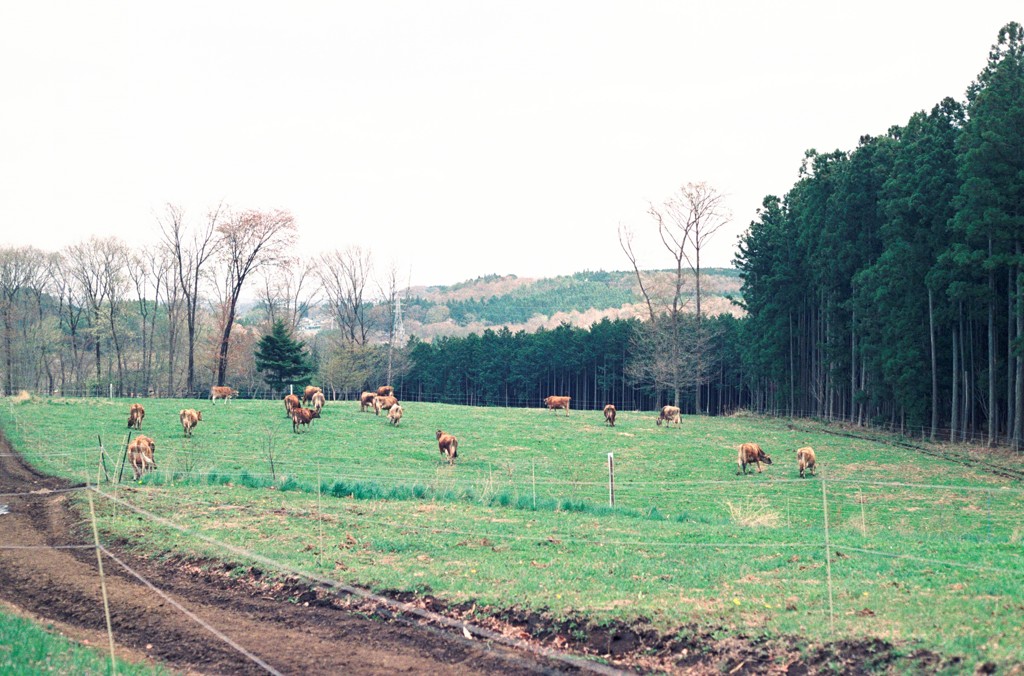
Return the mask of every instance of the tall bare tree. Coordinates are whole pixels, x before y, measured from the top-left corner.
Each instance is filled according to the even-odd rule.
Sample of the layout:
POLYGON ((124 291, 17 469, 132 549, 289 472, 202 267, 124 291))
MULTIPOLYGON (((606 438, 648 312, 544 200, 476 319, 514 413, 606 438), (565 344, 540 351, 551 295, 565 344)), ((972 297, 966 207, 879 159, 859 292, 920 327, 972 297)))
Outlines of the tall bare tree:
POLYGON ((630 367, 630 371, 635 379, 648 381, 658 387, 672 390, 674 405, 680 406, 680 393, 685 380, 683 335, 682 331, 683 313, 689 301, 684 292, 686 284, 685 261, 681 248, 668 248, 674 259, 674 267, 665 284, 664 276, 642 272, 633 244, 634 233, 621 224, 618 232, 620 245, 632 265, 640 289, 648 310, 648 319, 635 350, 636 356, 630 367))
POLYGON ((329 302, 333 316, 346 339, 352 344, 363 345, 367 342, 371 326, 368 310, 369 306, 365 296, 373 268, 371 252, 355 245, 341 251, 333 251, 321 255, 319 269, 323 288, 329 302))
POLYGON ((13 352, 15 312, 19 296, 25 295, 43 283, 46 259, 43 253, 33 247, 0 247, 0 313, 3 317, 4 333, 3 338, 5 371, 4 376, 4 390, 9 394, 14 390, 14 361, 13 352))
POLYGON ((231 333, 239 299, 245 284, 250 275, 261 268, 283 261, 294 241, 295 223, 291 213, 283 210, 266 211, 246 210, 224 220, 216 227, 219 235, 218 254, 223 266, 223 277, 225 294, 224 323, 220 338, 216 383, 223 387, 226 377, 231 333))
POLYGON ((68 345, 61 352, 61 365, 60 386, 62 391, 66 390, 71 383, 77 384, 83 377, 85 355, 81 332, 82 320, 86 305, 79 285, 75 276, 72 272, 73 262, 67 259, 67 251, 50 255, 48 267, 51 284, 58 303, 58 320, 61 333, 67 336, 68 345), (70 355, 66 349, 70 347, 70 355))
POLYGON ((116 238, 93 238, 70 246, 66 251, 66 257, 72 273, 81 291, 89 313, 90 320, 89 333, 93 340, 97 385, 102 379, 102 345, 104 337, 109 337, 114 347, 118 366, 118 379, 119 389, 123 384, 124 368, 116 324, 117 305, 123 295, 124 287, 124 267, 126 251, 125 244, 116 238))
POLYGON ((298 327, 299 322, 319 300, 321 289, 314 262, 310 260, 304 261, 298 258, 288 258, 280 265, 273 266, 266 269, 262 279, 262 285, 258 294, 259 300, 266 309, 270 326, 279 319, 285 322, 293 333, 298 327))
POLYGON ((185 212, 180 206, 168 204, 164 215, 157 218, 163 237, 164 245, 171 254, 176 269, 181 293, 184 299, 188 338, 188 359, 186 387, 188 393, 195 393, 195 349, 198 327, 198 311, 200 300, 200 286, 204 277, 206 266, 214 253, 217 241, 216 230, 224 206, 220 205, 208 211, 204 224, 191 231, 185 224, 185 212))
POLYGON ((706 380, 704 353, 708 338, 704 333, 701 284, 701 252, 713 236, 731 220, 731 214, 725 206, 725 196, 706 183, 687 183, 658 209, 652 205, 649 212, 658 225, 659 236, 666 249, 671 253, 676 264, 676 279, 680 279, 681 264, 684 259, 694 276, 696 309, 696 333, 693 352, 695 391, 695 406, 698 413, 702 412, 701 389, 706 380))

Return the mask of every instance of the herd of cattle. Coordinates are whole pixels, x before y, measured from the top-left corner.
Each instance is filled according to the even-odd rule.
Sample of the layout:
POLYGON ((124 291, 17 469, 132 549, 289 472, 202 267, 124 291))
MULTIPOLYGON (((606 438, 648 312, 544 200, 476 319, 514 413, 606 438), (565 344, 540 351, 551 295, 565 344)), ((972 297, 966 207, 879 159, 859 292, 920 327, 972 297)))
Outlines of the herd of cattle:
MULTIPOLYGON (((313 420, 321 417, 326 400, 320 387, 306 386, 301 399, 293 393, 284 397, 285 413, 292 420, 293 432, 298 433, 301 426, 311 427, 313 420)), ((393 386, 382 386, 374 392, 364 391, 360 397, 360 411, 365 412, 371 407, 378 417, 382 411, 387 411, 387 421, 394 426, 399 426, 404 410, 395 396, 393 386)), ((155 440, 141 433, 128 446, 128 456, 136 481, 149 469, 155 469, 155 440)), ((739 446, 737 475, 747 473, 747 465, 756 466, 758 473, 762 472, 762 463, 772 465, 772 459, 755 443, 744 443, 739 446)), ((458 441, 455 436, 438 429, 435 434, 440 454, 453 466, 457 456, 458 441)), ((816 458, 814 450, 808 446, 796 450, 797 464, 800 476, 804 478, 806 470, 815 475, 816 458)), ((191 437, 195 428, 203 419, 200 410, 184 409, 178 413, 185 437, 191 437)), ((678 406, 667 405, 662 407, 656 422, 657 426, 681 425, 681 412, 678 406)), ((544 404, 551 411, 563 410, 569 415, 571 396, 551 396, 545 397, 544 404)), ((145 410, 141 404, 135 403, 130 406, 128 428, 141 431, 145 410)), ((212 387, 210 393, 211 406, 219 399, 229 401, 239 393, 230 387, 212 387)), ((614 428, 617 413, 615 405, 609 404, 603 407, 604 421, 614 428)))

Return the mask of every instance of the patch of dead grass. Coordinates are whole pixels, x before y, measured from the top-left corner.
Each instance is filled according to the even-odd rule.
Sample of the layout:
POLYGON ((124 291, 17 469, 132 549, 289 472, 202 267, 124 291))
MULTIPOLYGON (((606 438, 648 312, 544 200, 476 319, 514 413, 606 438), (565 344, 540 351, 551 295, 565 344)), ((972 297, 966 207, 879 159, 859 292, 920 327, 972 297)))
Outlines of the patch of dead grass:
POLYGON ((782 520, 779 512, 771 510, 766 502, 760 499, 753 499, 748 501, 735 504, 726 500, 725 504, 731 519, 735 524, 746 527, 765 528, 778 528, 782 520))

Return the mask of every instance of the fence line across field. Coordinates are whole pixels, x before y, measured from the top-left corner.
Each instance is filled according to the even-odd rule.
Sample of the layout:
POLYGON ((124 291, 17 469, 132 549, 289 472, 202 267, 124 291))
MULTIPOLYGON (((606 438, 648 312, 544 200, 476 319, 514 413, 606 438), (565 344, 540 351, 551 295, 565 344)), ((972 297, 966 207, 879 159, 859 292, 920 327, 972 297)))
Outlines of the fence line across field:
POLYGON ((608 666, 507 637, 483 627, 450 618, 410 604, 393 600, 321 575, 310 573, 237 546, 214 539, 134 505, 127 501, 102 491, 95 487, 90 487, 93 492, 146 518, 219 548, 286 573, 297 576, 332 590, 361 598, 381 604, 400 614, 414 615, 424 621, 436 623, 449 628, 460 630, 466 634, 486 639, 548 658, 564 662, 582 670, 612 676, 620 676, 625 672, 608 666))
POLYGON ((143 576, 128 565, 104 546, 98 545, 98 550, 122 567, 124 570, 180 612, 257 665, 269 673, 281 676, 282 673, 231 639, 207 622, 190 611, 164 592, 143 576))

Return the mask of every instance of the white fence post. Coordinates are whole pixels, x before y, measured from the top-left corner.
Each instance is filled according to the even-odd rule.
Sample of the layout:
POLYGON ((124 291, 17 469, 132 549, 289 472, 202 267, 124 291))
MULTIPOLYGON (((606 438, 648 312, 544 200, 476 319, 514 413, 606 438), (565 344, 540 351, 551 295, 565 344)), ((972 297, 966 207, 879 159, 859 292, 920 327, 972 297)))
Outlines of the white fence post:
POLYGON ((615 501, 614 488, 614 466, 613 453, 608 453, 609 486, 609 499, 610 507, 614 508, 615 501))

